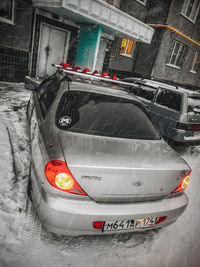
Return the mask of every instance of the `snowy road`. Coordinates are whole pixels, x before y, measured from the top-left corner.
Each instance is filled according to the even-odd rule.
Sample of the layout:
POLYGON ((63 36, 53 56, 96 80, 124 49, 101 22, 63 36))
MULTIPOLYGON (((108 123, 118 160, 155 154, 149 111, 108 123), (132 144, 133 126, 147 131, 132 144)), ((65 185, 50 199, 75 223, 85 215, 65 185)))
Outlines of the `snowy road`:
POLYGON ((200 266, 200 197, 199 193, 200 183, 200 156, 187 154, 183 155, 193 169, 190 185, 187 190, 187 194, 190 200, 189 205, 184 214, 180 217, 176 223, 166 228, 156 232, 139 233, 119 235, 94 237, 67 237, 51 235, 41 230, 40 225, 36 219, 35 226, 32 217, 26 219, 26 189, 29 172, 30 153, 29 149, 26 118, 26 104, 29 98, 29 92, 23 89, 23 84, 6 84, 0 83, 0 150, 1 154, 0 169, 0 267, 14 267, 35 266, 46 267, 77 266, 88 267, 93 266, 97 267, 104 266, 129 267, 146 266, 151 267, 200 266), (32 232, 28 232, 31 228, 32 232))

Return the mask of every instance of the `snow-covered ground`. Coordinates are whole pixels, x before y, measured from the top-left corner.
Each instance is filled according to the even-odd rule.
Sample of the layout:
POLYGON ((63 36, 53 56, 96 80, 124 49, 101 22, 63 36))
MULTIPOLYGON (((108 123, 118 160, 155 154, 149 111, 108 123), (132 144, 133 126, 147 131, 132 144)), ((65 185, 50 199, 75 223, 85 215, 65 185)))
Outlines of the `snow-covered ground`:
POLYGON ((107 236, 83 237, 68 237, 52 235, 42 230, 39 222, 31 213, 31 207, 30 202, 27 202, 26 189, 29 172, 30 155, 26 119, 26 105, 29 98, 30 92, 25 90, 23 84, 14 84, 0 83, 0 199, 0 267, 11 267, 38 266, 43 267, 80 266, 84 267, 97 266, 135 267, 144 266, 153 267, 200 266, 200 196, 199 192, 200 186, 200 156, 196 154, 185 153, 183 156, 188 162, 193 170, 190 184, 187 190, 187 194, 190 201, 188 207, 182 216, 172 225, 159 231, 150 231, 146 233, 137 233, 107 236))

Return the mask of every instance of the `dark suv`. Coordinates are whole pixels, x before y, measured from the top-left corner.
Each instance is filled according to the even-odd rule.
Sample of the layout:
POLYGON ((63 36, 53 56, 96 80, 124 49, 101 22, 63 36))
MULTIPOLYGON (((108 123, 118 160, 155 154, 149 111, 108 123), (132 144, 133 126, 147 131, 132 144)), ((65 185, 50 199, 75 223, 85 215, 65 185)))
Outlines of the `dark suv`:
POLYGON ((132 78, 125 78, 124 81, 133 83, 134 85, 128 89, 137 96, 146 106, 150 114, 152 119, 160 132, 162 136, 175 141, 183 143, 200 144, 200 93, 183 88, 178 86, 170 85, 166 83, 148 79, 132 78))

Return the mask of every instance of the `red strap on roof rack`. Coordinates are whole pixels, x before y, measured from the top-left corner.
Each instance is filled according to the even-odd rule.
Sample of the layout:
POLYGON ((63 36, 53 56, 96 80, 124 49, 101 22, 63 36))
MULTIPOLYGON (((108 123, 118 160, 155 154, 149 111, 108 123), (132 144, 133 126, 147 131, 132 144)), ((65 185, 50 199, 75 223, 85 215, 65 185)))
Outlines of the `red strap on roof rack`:
POLYGON ((63 68, 64 69, 70 68, 70 64, 66 63, 62 63, 60 64, 63 68))
MULTIPOLYGON (((133 84, 128 82, 120 81, 119 80, 116 75, 112 74, 114 75, 109 76, 108 73, 104 72, 105 73, 98 73, 98 72, 96 69, 93 73, 87 68, 86 68, 83 70, 81 70, 81 68, 77 66, 76 66, 73 68, 70 67, 70 64, 66 63, 62 63, 59 65, 53 64, 51 65, 59 69, 60 69, 64 70, 62 71, 71 75, 76 75, 82 77, 88 78, 92 80, 95 80, 104 81, 116 84, 120 84, 124 85, 133 86, 133 84)), ((135 84, 134 86, 136 86, 135 84)))
POLYGON ((86 74, 90 73, 89 74, 91 73, 90 70, 91 69, 86 68, 82 71, 82 73, 86 74))

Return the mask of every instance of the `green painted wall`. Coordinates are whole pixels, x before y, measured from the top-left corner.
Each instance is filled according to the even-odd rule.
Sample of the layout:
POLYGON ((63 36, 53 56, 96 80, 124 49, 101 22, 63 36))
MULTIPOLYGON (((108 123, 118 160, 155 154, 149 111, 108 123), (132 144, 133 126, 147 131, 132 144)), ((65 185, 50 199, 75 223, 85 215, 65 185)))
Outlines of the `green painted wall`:
POLYGON ((100 39, 102 31, 102 26, 100 25, 82 25, 80 29, 79 36, 77 51, 76 58, 76 65, 81 67, 82 68, 88 67, 92 72, 94 70, 99 47, 100 39))

